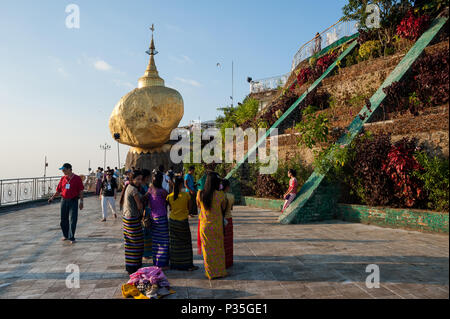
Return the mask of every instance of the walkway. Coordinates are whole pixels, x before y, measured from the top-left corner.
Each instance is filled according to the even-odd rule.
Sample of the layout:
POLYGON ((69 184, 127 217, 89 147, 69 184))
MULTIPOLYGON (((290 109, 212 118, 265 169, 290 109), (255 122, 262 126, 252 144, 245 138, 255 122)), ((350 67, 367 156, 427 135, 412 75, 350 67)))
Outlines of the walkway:
MULTIPOLYGON (((304 225, 281 225, 277 222, 278 212, 242 207, 235 207, 235 264, 226 279, 209 282, 203 275, 202 259, 195 254, 195 263, 202 268, 195 272, 166 271, 167 277, 177 293, 168 298, 449 298, 449 240, 447 235, 430 234, 334 221, 304 225), (368 264, 376 264, 380 267, 381 287, 377 289, 368 289, 365 284, 367 274, 365 270, 368 264)), ((124 264, 121 224, 119 220, 100 223, 100 206, 97 198, 88 198, 85 202, 86 208, 80 213, 77 232, 78 244, 72 245, 60 241, 59 204, 30 208, 0 215, 0 298, 121 298, 119 286, 127 281, 124 264), (67 289, 65 283, 67 264, 77 264, 81 271, 81 289, 67 289)), ((193 244, 196 252, 196 222, 192 221, 193 244)))

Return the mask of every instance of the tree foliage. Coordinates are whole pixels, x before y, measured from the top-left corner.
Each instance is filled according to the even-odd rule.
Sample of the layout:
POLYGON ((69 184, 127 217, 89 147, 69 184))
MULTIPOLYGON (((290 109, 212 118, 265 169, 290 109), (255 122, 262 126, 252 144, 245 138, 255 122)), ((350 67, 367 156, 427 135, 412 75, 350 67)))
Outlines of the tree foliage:
POLYGON ((366 11, 368 4, 374 4, 378 6, 380 10, 380 27, 377 31, 378 39, 384 47, 388 46, 392 41, 395 35, 397 26, 408 10, 414 5, 414 1, 408 0, 349 0, 347 5, 343 7, 344 20, 350 21, 351 20, 357 21, 361 30, 365 31, 369 30, 366 21, 371 13, 366 11))
POLYGON ((444 159, 434 156, 429 156, 425 151, 420 151, 415 154, 416 159, 423 168, 422 170, 416 171, 414 173, 415 177, 422 181, 424 189, 429 200, 430 200, 427 207, 439 211, 449 211, 449 163, 448 159, 444 159))
POLYGON ((239 127, 248 120, 253 119, 257 115, 259 107, 259 101, 255 99, 251 98, 246 98, 242 103, 235 107, 229 107, 219 108, 219 110, 223 112, 223 116, 216 117, 216 122, 222 131, 223 135, 226 128, 234 128, 239 127))
POLYGON ((328 141, 329 127, 329 120, 326 114, 322 113, 317 113, 318 109, 311 105, 304 109, 302 115, 302 120, 294 128, 301 134, 299 140, 299 145, 304 145, 309 148, 313 148, 316 144, 328 141))

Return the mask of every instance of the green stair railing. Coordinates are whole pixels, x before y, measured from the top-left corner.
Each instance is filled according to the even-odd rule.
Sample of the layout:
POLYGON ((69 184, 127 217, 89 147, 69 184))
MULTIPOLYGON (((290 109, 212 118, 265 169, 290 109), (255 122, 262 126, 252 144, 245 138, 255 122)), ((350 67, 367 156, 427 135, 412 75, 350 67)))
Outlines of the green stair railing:
POLYGON ((274 123, 270 129, 266 131, 265 135, 258 140, 257 143, 252 146, 245 155, 233 168, 228 174, 225 178, 230 179, 234 175, 241 166, 244 163, 248 160, 249 156, 256 152, 257 148, 264 142, 274 129, 277 129, 285 120, 299 105, 306 97, 309 93, 315 89, 322 81, 325 78, 332 72, 340 61, 344 58, 354 49, 358 42, 355 39, 349 46, 346 50, 344 50, 332 65, 330 65, 326 71, 307 89, 287 111, 274 123))
MULTIPOLYGON (((300 223, 329 219, 333 215, 332 211, 337 203, 337 198, 336 193, 324 179, 326 176, 315 170, 298 193, 297 197, 279 218, 279 222, 283 224, 300 223)), ((363 125, 371 120, 372 116, 377 110, 386 96, 383 89, 395 82, 400 80, 444 25, 448 18, 444 17, 438 17, 433 22, 429 29, 420 37, 396 67, 389 75, 371 98, 370 101, 370 110, 365 106, 355 118, 348 128, 346 133, 335 143, 338 145, 349 145, 357 135, 361 132, 363 125)))

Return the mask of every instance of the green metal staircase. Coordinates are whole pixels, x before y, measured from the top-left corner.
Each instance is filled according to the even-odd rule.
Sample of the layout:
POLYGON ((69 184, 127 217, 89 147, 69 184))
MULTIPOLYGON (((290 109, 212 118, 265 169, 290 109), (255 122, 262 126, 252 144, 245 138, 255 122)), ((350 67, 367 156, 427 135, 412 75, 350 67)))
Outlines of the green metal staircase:
MULTIPOLYGON (((325 175, 315 171, 303 186, 295 199, 285 212, 279 218, 279 222, 283 224, 303 223, 317 221, 325 220, 333 218, 334 210, 336 204, 339 191, 334 185, 330 185, 325 178, 325 175)), ((434 20, 430 27, 417 41, 370 99, 371 105, 370 110, 365 106, 355 118, 348 128, 346 133, 335 143, 338 145, 349 145, 353 140, 361 131, 364 124, 369 122, 387 95, 382 90, 394 82, 401 80, 404 75, 444 25, 448 18, 441 17, 434 20)))
POLYGON ((350 53, 358 43, 355 39, 344 52, 342 52, 335 62, 309 87, 297 100, 272 126, 269 130, 267 130, 265 135, 258 140, 257 142, 233 168, 226 177, 228 179, 232 178, 233 176, 244 163, 248 160, 249 156, 253 154, 257 150, 260 145, 266 141, 267 137, 269 137, 272 131, 276 129, 293 113, 303 100, 307 97, 309 93, 313 91, 322 81, 325 78, 334 70, 338 63, 350 53))

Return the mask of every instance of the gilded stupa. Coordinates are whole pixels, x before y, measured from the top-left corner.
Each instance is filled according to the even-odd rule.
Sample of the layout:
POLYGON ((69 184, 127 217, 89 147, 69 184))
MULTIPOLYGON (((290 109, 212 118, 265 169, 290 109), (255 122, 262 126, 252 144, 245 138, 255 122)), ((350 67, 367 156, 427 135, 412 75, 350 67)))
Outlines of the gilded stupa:
POLYGON ((166 152, 170 151, 170 145, 166 144, 170 138, 171 131, 177 127, 184 114, 184 105, 182 97, 179 92, 171 88, 165 87, 164 81, 159 75, 155 62, 155 56, 158 52, 155 49, 154 38, 153 36, 154 28, 152 24, 152 37, 150 47, 146 53, 151 56, 146 70, 144 74, 138 81, 138 87, 121 98, 114 108, 109 121, 109 128, 113 138, 120 135, 119 142, 131 146, 130 153, 137 154, 145 154, 166 152))

